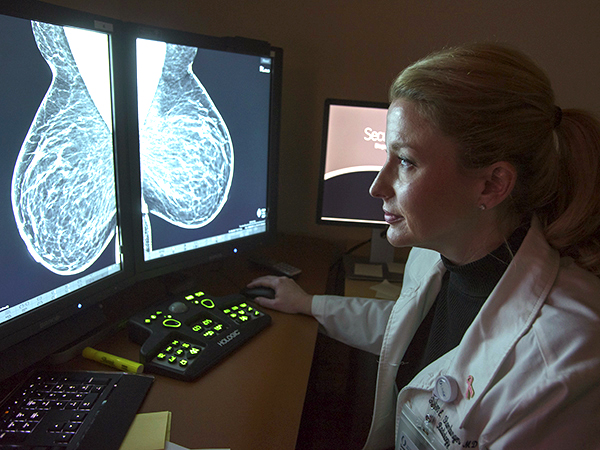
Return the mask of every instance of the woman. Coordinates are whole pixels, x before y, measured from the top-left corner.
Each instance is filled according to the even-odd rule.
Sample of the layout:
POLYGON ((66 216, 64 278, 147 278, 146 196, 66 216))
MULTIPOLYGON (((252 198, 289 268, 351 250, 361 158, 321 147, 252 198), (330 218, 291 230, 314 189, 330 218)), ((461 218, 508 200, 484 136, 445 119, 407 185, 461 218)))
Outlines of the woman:
POLYGON ((366 449, 461 448, 495 449, 535 449, 600 448, 600 124, 585 112, 557 108, 548 78, 532 61, 516 50, 494 44, 478 44, 445 50, 429 56, 404 70, 391 86, 386 136, 387 160, 371 187, 371 194, 382 199, 388 239, 394 246, 411 246, 400 297, 396 302, 328 296, 310 296, 289 279, 263 276, 248 286, 266 285, 276 290, 275 299, 256 299, 261 305, 287 312, 313 315, 329 335, 345 343, 380 355, 375 406, 366 449))

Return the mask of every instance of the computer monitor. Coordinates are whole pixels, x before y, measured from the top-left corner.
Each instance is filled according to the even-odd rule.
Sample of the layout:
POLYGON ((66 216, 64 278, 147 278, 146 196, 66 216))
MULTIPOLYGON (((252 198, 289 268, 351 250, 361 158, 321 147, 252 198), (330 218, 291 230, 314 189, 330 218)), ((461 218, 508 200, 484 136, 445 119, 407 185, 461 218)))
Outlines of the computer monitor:
POLYGON ((325 102, 319 187, 317 222, 322 223, 375 227, 381 227, 386 224, 383 219, 382 204, 381 200, 369 196, 369 188, 385 161, 386 155, 385 134, 388 103, 327 99, 325 102))
POLYGON ((2 291, 0 310, 0 353, 5 363, 0 364, 0 380, 16 373, 73 341, 103 323, 105 317, 98 303, 124 286, 133 274, 132 252, 123 241, 123 224, 119 183, 124 169, 115 152, 119 144, 115 127, 112 41, 119 24, 111 20, 40 2, 20 0, 0 7, 0 158, 0 243, 0 284, 2 291))
POLYGON ((221 258, 258 245, 274 235, 276 224, 277 161, 278 155, 282 51, 264 42, 238 38, 219 38, 171 30, 134 26, 131 31, 131 40, 135 47, 134 80, 137 86, 136 136, 131 140, 137 143, 134 180, 138 181, 134 194, 138 203, 136 271, 144 276, 154 276, 221 258))
MULTIPOLYGON (((394 253, 393 248, 386 240, 384 231, 386 226, 383 216, 382 201, 369 195, 369 188, 386 160, 385 132, 388 103, 334 99, 326 99, 324 107, 321 164, 317 208, 317 223, 321 224, 372 227, 370 263, 390 263, 393 259, 394 253)), ((394 278, 393 274, 387 274, 383 271, 381 277, 394 278)))

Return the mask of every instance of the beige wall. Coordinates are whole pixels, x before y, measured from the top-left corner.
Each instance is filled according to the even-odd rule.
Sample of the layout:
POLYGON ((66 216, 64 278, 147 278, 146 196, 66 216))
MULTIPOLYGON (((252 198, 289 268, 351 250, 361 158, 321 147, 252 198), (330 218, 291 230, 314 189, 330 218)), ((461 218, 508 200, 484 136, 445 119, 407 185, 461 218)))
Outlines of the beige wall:
POLYGON ((283 231, 332 237, 362 238, 370 235, 364 230, 315 225, 315 216, 323 102, 326 97, 385 101, 389 84, 397 72, 412 61, 439 47, 475 40, 495 40, 509 42, 527 52, 545 68, 553 82, 560 107, 588 108, 600 115, 600 8, 597 0, 323 0, 286 1, 244 0, 46 0, 53 3, 125 20, 218 36, 236 35, 268 41, 284 49, 284 78, 280 170, 279 228, 283 231))

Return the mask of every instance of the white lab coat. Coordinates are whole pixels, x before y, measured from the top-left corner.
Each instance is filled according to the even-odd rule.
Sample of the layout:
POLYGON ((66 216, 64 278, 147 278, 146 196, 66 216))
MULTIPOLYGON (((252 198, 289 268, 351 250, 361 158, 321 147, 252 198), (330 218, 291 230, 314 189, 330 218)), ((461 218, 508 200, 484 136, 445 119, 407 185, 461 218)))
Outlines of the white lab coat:
POLYGON ((458 346, 425 368, 398 395, 395 379, 399 364, 415 332, 436 298, 445 269, 437 252, 413 248, 407 263, 402 292, 397 302, 328 296, 314 296, 312 312, 328 335, 348 344, 380 355, 374 411, 371 428, 365 449, 383 449, 393 447, 398 431, 400 409, 408 407, 420 421, 427 415, 434 418, 435 435, 444 443, 443 448, 514 449, 600 449, 600 279, 575 265, 570 258, 560 258, 544 238, 535 220, 518 252, 458 346), (432 395, 435 379, 442 375, 451 376, 458 384, 458 397, 453 403, 445 403, 432 395), (469 381, 474 392, 469 400, 469 381))

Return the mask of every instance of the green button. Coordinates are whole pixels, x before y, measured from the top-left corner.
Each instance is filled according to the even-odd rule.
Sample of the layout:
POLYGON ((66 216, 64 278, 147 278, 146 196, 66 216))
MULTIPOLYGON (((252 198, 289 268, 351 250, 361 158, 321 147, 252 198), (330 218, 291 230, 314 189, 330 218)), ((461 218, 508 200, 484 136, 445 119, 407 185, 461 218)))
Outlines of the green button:
POLYGON ((176 362, 177 361, 177 357, 175 356, 171 356, 170 358, 169 356, 168 362, 172 364, 176 362))
POLYGON ((181 327, 182 323, 176 319, 168 318, 162 322, 163 326, 170 328, 177 328, 181 327))
POLYGON ((199 291, 194 294, 197 297, 201 297, 205 294, 204 293, 203 291, 199 291))
POLYGON ((207 309, 211 309, 215 307, 213 300, 209 299, 203 299, 201 302, 202 306, 206 307, 207 309))
POLYGON ((183 367, 187 366, 188 362, 187 360, 183 359, 179 361, 179 365, 183 367))

